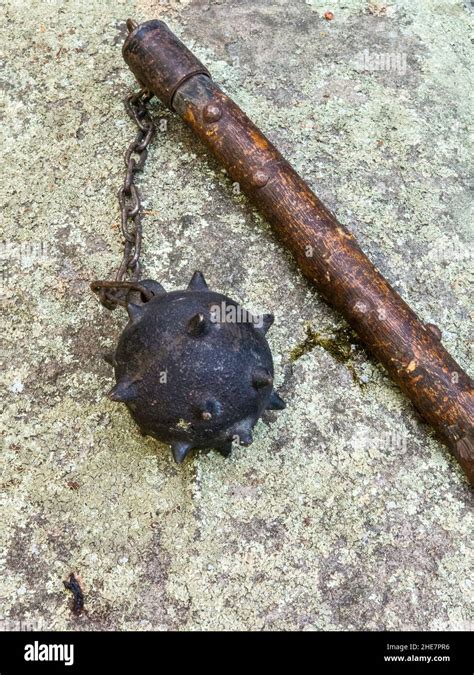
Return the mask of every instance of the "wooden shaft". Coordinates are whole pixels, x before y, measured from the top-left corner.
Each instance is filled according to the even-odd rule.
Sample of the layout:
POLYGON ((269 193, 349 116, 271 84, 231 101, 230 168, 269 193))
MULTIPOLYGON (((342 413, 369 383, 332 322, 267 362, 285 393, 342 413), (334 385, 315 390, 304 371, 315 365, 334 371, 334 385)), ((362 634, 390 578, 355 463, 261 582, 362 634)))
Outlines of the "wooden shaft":
POLYGON ((441 344, 441 336, 438 327, 423 323, 395 291, 361 250, 352 234, 343 227, 278 151, 234 102, 215 85, 204 67, 162 22, 150 21, 133 30, 124 44, 124 57, 139 81, 179 115, 206 144, 233 179, 265 215, 284 244, 292 253, 306 276, 313 281, 325 299, 342 313, 369 349, 387 369, 392 378, 412 401, 417 409, 445 441, 463 468, 470 481, 474 484, 474 384, 441 344))

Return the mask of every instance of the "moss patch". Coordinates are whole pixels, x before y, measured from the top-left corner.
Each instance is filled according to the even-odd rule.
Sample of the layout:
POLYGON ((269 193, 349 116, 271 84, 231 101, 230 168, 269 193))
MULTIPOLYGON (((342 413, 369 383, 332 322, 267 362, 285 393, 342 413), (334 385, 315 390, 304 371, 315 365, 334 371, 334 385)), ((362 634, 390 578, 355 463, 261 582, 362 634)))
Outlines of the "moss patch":
POLYGON ((366 383, 362 381, 358 374, 353 361, 355 355, 364 351, 363 345, 359 342, 354 331, 348 327, 343 327, 337 330, 331 335, 324 335, 314 330, 309 322, 305 325, 306 335, 304 340, 293 348, 290 353, 290 359, 292 363, 296 362, 300 358, 311 351, 316 347, 321 347, 330 354, 337 362, 345 364, 350 371, 354 380, 359 386, 364 387, 366 383))

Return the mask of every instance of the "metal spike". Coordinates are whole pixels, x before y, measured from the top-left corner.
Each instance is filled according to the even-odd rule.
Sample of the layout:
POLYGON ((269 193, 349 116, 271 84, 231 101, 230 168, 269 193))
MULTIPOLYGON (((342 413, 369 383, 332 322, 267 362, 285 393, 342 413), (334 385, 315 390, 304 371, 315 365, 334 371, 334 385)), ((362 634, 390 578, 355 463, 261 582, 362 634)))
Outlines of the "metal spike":
POLYGON ((131 401, 135 399, 137 394, 135 386, 127 380, 122 380, 117 383, 111 390, 108 395, 109 399, 116 402, 127 402, 131 401))
POLYGON ((271 395, 269 403, 267 407, 268 410, 283 410, 286 406, 286 404, 282 398, 274 391, 273 391, 271 395))
POLYGON ((187 325, 187 331, 191 336, 196 337, 200 337, 204 335, 207 331, 208 327, 207 321, 202 313, 198 313, 190 319, 187 325))
POLYGON ((220 454, 227 458, 228 457, 230 456, 232 449, 232 441, 229 441, 219 447, 218 450, 220 454))
POLYGON ((244 446, 248 446, 252 444, 253 441, 253 437, 251 431, 244 430, 240 430, 242 431, 238 434, 239 436, 239 444, 244 446))
POLYGON ((145 311, 142 305, 135 304, 130 302, 127 306, 127 310, 129 317, 132 322, 136 322, 141 319, 145 311))
POLYGON ((273 379, 269 371, 266 368, 258 367, 252 372, 252 382, 254 387, 258 389, 271 385, 273 383, 273 379))
POLYGON ((238 440, 239 445, 247 446, 251 445, 253 440, 252 433, 252 427, 250 421, 242 421, 236 429, 234 436, 238 438, 235 439, 238 440))
POLYGON ((203 275, 200 271, 195 271, 188 285, 187 290, 201 290, 203 291, 208 290, 208 286, 203 275))
POLYGON ((177 464, 181 464, 185 458, 192 447, 189 443, 178 441, 172 443, 171 448, 174 459, 177 464))
POLYGON ((115 359, 115 352, 106 352, 102 354, 103 358, 107 363, 113 367, 115 367, 116 364, 115 359))
POLYGON ((270 313, 266 314, 263 314, 260 318, 259 316, 261 325, 256 325, 257 330, 259 330, 265 334, 266 334, 272 325, 274 321, 274 315, 270 313))

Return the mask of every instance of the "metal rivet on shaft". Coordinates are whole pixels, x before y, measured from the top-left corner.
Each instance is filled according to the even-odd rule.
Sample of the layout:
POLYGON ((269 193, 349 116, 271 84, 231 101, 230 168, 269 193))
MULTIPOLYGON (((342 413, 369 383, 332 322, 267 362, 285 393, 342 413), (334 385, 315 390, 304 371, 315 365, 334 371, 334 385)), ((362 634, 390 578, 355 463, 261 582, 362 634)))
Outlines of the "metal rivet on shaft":
POLYGON ((253 175, 253 184, 258 187, 264 187, 267 183, 270 177, 268 171, 267 171, 263 169, 258 169, 253 175))
POLYGON ((209 123, 218 121, 222 114, 221 108, 217 104, 213 103, 208 103, 210 104, 206 105, 203 111, 203 117, 205 121, 209 123))

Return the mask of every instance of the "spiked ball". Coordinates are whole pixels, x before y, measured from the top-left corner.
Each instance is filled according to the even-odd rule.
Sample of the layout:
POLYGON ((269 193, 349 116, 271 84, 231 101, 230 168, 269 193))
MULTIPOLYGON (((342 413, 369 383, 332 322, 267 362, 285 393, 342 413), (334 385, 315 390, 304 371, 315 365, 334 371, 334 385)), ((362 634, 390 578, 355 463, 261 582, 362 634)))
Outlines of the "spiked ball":
POLYGON ((125 403, 142 432, 170 445, 176 462, 181 463, 191 449, 217 448, 224 456, 230 455, 233 440, 242 445, 251 445, 253 427, 266 409, 279 410, 286 406, 273 387, 273 361, 265 335, 273 322, 273 315, 252 316, 230 298, 209 290, 202 274, 196 271, 185 291, 166 292, 159 283, 149 280, 140 282, 154 295, 150 300, 127 305, 129 321, 121 336, 115 353, 106 359, 114 366, 117 383, 108 396, 113 400, 125 403))

